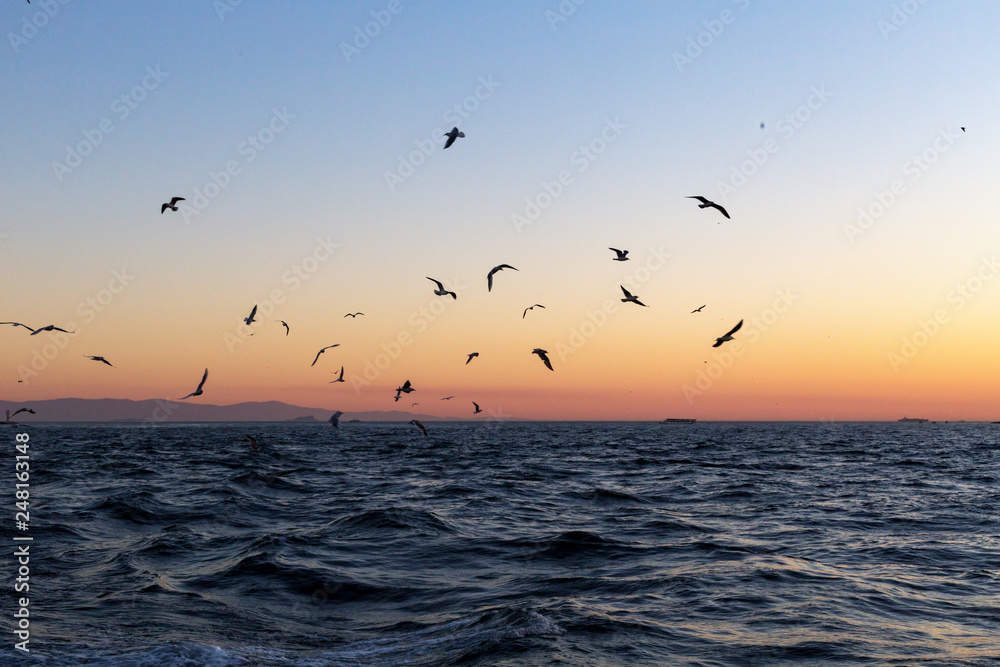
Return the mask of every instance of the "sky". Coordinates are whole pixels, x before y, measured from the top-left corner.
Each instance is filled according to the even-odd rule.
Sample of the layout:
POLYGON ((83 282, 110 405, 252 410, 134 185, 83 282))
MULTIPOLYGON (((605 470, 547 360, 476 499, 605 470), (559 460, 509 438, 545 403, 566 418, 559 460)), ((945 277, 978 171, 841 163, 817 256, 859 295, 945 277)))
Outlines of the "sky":
POLYGON ((609 3, 587 0, 524 2, 240 2, 233 0, 129 3, 40 0, 4 3, 0 65, 0 184, 0 320, 66 328, 73 335, 0 326, 0 398, 23 402, 64 397, 174 400, 193 391, 208 367, 204 394, 187 400, 218 405, 273 400, 346 412, 397 409, 466 419, 479 402, 483 418, 777 420, 999 419, 1000 228, 996 177, 1000 5, 985 0, 946 3, 935 0, 766 3, 750 0, 609 3), (699 207, 692 194, 721 203, 732 218, 699 207), (455 126, 466 134, 445 151, 443 133, 455 126), (428 276, 442 281, 458 298, 436 296, 428 276), (408 379, 417 390, 395 403, 395 389, 408 379), (518 269, 499 272, 487 292, 488 270, 504 262, 518 269), (622 284, 649 307, 620 302, 622 284), (711 346, 742 319, 734 341, 711 346), (176 212, 159 208, 174 196, 185 198, 176 212), (616 263, 611 247, 629 250, 629 261, 616 263), (547 349, 553 372, 531 352, 547 349), (114 369, 84 356, 106 356, 114 369), (256 304, 257 322, 242 323, 256 304))

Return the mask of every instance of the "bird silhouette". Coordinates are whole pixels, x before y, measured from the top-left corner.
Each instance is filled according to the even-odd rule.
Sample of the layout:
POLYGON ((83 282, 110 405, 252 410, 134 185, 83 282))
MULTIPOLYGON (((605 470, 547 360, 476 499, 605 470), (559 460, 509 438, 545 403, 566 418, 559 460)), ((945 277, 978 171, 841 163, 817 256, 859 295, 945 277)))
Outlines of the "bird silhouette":
POLYGON ((537 304, 537 303, 525 309, 522 315, 523 320, 526 315, 526 313, 530 310, 532 310, 537 307, 545 309, 545 305, 537 304))
POLYGON ((177 211, 178 209, 176 205, 178 201, 185 201, 185 198, 181 197, 173 197, 169 203, 162 204, 161 209, 161 216, 168 208, 173 211, 177 211))
POLYGON ((456 293, 444 289, 443 284, 439 281, 429 277, 426 277, 437 285, 437 289, 435 289, 434 293, 439 296, 446 296, 450 295, 453 299, 457 299, 456 293))
POLYGON ((538 355, 541 360, 550 371, 554 370, 550 361, 547 355, 547 351, 543 349, 539 348, 535 348, 531 353, 538 355))
POLYGON ((54 325, 47 325, 47 326, 39 328, 29 334, 33 336, 44 331, 58 331, 70 334, 76 333, 74 332, 65 330, 54 325))
POLYGON ((712 347, 719 347, 725 342, 729 341, 734 340, 733 335, 735 333, 741 328, 743 324, 743 320, 741 319, 738 324, 723 336, 716 339, 716 341, 712 347))
POLYGON ((729 220, 730 216, 725 208, 701 196, 688 196, 685 198, 693 198, 701 202, 698 208, 714 208, 718 210, 729 220))
POLYGON ((620 287, 623 293, 625 298, 620 299, 623 302, 629 302, 634 303, 641 306, 648 307, 647 305, 639 301, 638 297, 631 294, 627 289, 620 285, 620 287))
POLYGON ((443 136, 449 137, 448 138, 444 146, 444 150, 448 148, 455 142, 457 138, 464 138, 465 136, 464 132, 459 131, 457 127, 453 127, 453 129, 444 135, 443 136))
POLYGON ((321 354, 322 354, 328 349, 334 348, 339 346, 339 344, 334 344, 325 347, 319 350, 316 355, 313 362, 312 361, 311 367, 315 365, 319 358, 321 354))
POLYGON ((506 264, 502 264, 494 267, 488 274, 488 291, 491 291, 493 282, 493 275, 498 272, 506 268, 508 268, 516 271, 519 270, 510 265, 506 264))
POLYGON ((199 396, 203 394, 203 387, 207 379, 208 372, 207 367, 204 372, 203 376, 195 391, 184 397, 178 400, 183 400, 195 396, 199 396))

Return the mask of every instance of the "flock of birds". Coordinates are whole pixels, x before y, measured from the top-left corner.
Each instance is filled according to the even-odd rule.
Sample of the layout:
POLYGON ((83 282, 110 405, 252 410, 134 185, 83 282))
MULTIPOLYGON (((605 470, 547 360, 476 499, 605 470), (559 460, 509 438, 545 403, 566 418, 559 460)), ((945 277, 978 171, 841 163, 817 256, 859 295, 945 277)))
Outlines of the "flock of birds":
MULTIPOLYGON (((73 332, 51 325, 34 329, 18 322, 0 322, 1 325, 27 328, 32 336, 45 332, 57 331, 69 334, 73 332)), ((699 202, 699 209, 714 208, 727 219, 731 219, 725 208, 703 196, 688 196, 699 202)), ((504 263, 492 268, 487 275, 487 290, 491 293, 494 283, 494 276, 504 270, 518 271, 517 267, 504 263)), ((458 296, 454 291, 447 290, 441 281, 427 276, 435 286, 433 293, 438 296, 449 297, 456 301, 458 296)), ((202 395, 209 374, 206 367, 196 390, 177 400, 184 400, 202 395)), ((620 284, 623 295, 621 302, 647 307, 639 298, 620 284)), ((546 349, 535 347, 531 353, 536 355, 548 370, 554 370, 546 349)), ((455 127, 444 135, 447 139, 443 149, 451 147, 458 138, 464 138, 465 134, 455 127)), ((715 341, 713 347, 718 347, 726 342, 734 340, 733 335, 742 327, 743 319, 736 326, 715 341)), ((161 204, 161 216, 168 210, 178 212, 178 203, 186 200, 176 196, 161 204)), ((394 401, 398 402, 401 396, 416 390, 407 379, 396 391, 394 401)), ((629 261, 628 250, 609 248, 616 255, 611 260, 620 262, 629 261)), ((336 343, 321 348, 316 354, 310 366, 315 366, 323 353, 340 345, 336 343)), ((254 305, 248 316, 242 319, 248 327, 256 321, 257 305, 254 305)), ((89 359, 114 367, 104 356, 83 355, 89 359)), ((337 410, 328 421, 335 427, 339 427, 339 420, 343 412, 337 410)), ((423 435, 427 437, 427 430, 421 422, 415 419, 408 422, 420 430, 423 435)), ((522 319, 532 310, 538 308, 545 309, 544 305, 536 303, 524 309, 522 319)), ((344 382, 344 367, 342 364, 338 377, 330 383, 344 382)), ((466 366, 479 355, 477 351, 467 354, 466 366)), ((253 452, 260 448, 253 436, 246 436, 250 439, 253 452)), ((290 332, 290 326, 284 320, 277 320, 285 329, 286 337, 290 332)), ((472 401, 475 415, 483 412, 478 403, 472 401)), ((365 315, 359 311, 343 316, 354 318, 365 315)), ((24 411, 34 414, 32 410, 21 408, 14 415, 24 411)), ((705 305, 690 312, 699 314, 705 305)), ((450 400, 455 396, 448 396, 440 400, 450 400)), ((7 419, 9 423, 11 415, 8 410, 7 419)))

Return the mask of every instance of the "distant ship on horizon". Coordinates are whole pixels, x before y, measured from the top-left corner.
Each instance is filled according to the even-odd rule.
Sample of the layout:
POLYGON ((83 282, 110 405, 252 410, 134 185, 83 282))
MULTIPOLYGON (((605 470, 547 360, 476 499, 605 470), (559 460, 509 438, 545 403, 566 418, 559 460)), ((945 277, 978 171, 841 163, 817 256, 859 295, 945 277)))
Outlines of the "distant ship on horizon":
POLYGON ((691 424, 696 423, 696 419, 690 418, 668 418, 659 423, 666 424, 691 424))
POLYGON ((897 421, 901 422, 924 423, 928 422, 928 419, 920 418, 909 418, 905 416, 897 421))

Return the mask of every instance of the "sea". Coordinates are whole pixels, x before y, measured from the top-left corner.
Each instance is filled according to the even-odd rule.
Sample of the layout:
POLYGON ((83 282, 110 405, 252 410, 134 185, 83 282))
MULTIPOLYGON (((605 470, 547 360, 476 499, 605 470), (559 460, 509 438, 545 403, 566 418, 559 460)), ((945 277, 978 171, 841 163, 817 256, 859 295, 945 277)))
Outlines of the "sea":
POLYGON ((262 423, 126 425, 38 424, 0 430, 8 515, 2 522, 4 642, 0 665, 143 667, 323 666, 760 665, 1000 665, 1000 425, 987 423, 741 423, 529 422, 427 423, 427 436, 407 423, 262 423), (28 433, 29 522, 15 527, 16 433, 28 433), (15 648, 22 598, 27 598, 28 652, 15 648), (19 548, 28 547, 27 591, 15 592, 19 548))

